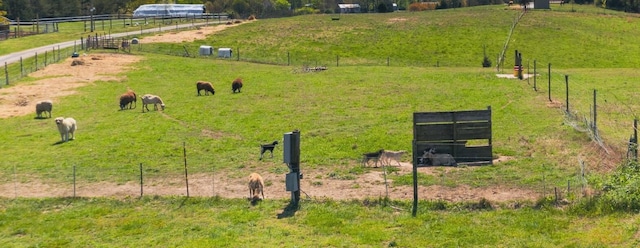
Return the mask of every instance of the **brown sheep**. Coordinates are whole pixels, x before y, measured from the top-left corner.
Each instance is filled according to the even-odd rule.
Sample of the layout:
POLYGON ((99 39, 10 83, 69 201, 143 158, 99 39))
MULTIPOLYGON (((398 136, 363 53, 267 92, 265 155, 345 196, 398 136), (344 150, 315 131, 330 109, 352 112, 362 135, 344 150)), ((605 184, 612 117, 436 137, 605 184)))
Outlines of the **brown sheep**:
POLYGON ((264 181, 262 177, 257 173, 251 173, 249 177, 249 182, 248 184, 250 192, 250 196, 249 199, 254 200, 260 199, 259 197, 261 193, 263 199, 265 198, 264 195, 263 188, 264 190, 264 181))
POLYGON ((198 81, 196 84, 197 88, 198 96, 201 96, 200 91, 203 90, 205 91, 205 95, 209 95, 208 94, 210 91, 213 96, 215 93, 215 91, 211 83, 210 82, 202 81, 198 81))
POLYGON ((128 104, 129 109, 132 109, 132 104, 133 106, 134 110, 136 106, 133 104, 136 104, 137 99, 137 95, 133 91, 129 90, 128 91, 120 96, 120 106, 121 110, 127 109, 126 108, 128 104))
POLYGON ((232 83, 232 87, 233 93, 236 93, 236 89, 239 94, 241 89, 243 85, 242 79, 240 78, 236 78, 232 83))

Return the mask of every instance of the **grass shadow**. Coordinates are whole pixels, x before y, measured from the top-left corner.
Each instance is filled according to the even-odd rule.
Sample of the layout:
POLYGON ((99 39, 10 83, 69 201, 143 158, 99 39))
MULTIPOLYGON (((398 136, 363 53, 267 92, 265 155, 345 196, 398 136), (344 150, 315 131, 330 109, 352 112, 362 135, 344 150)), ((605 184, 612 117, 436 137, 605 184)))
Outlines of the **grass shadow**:
POLYGON ((277 219, 281 219, 291 217, 293 217, 299 208, 299 203, 297 202, 291 202, 283 209, 282 213, 281 213, 277 215, 277 219))

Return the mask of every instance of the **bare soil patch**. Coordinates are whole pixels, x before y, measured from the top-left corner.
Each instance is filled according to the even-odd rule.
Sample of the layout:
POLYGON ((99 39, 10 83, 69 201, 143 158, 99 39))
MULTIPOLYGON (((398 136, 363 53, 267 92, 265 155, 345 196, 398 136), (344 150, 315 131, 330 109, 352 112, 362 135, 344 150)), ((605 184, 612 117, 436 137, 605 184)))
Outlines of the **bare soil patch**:
POLYGON ((131 64, 141 60, 141 57, 123 54, 93 54, 91 55, 84 55, 77 58, 69 58, 57 64, 52 64, 42 69, 32 73, 28 76, 38 79, 36 81, 17 85, 0 89, 0 118, 6 118, 31 114, 35 114, 35 105, 37 101, 49 99, 54 101, 54 110, 52 115, 55 115, 55 105, 58 98, 76 93, 75 89, 92 83, 96 81, 118 81, 125 78, 116 74, 126 71, 131 64))
MULTIPOLYGON (((375 198, 388 196, 394 200, 413 200, 413 186, 393 186, 392 180, 387 180, 388 188, 385 184, 383 168, 376 168, 352 180, 343 180, 327 178, 326 171, 318 170, 303 170, 304 177, 301 181, 302 199, 330 199, 341 200, 375 198)), ((454 201, 477 201, 483 198, 492 202, 533 201, 539 197, 539 193, 530 190, 511 187, 503 187, 475 188, 465 185, 461 185, 457 187, 449 187, 440 185, 425 186, 418 187, 419 199, 454 201)), ((230 178, 227 173, 221 171, 215 174, 204 174, 190 175, 188 179, 189 185, 189 195, 203 197, 220 196, 226 198, 249 198, 248 178, 230 178)), ((35 180, 30 182, 7 183, 0 185, 0 197, 66 197, 73 196, 73 189, 71 185, 54 185, 35 180)), ((140 186, 138 182, 130 182, 123 184, 118 184, 113 181, 77 185, 76 196, 87 197, 114 197, 119 198, 141 196, 140 186)), ((168 179, 164 178, 160 179, 146 178, 143 191, 144 195, 187 195, 186 183, 182 177, 168 179)), ((291 197, 291 193, 286 191, 285 174, 261 173, 266 182, 265 195, 266 199, 285 199, 291 197)), ((419 167, 418 172, 432 175, 438 174, 443 167, 419 167)), ((408 174, 412 173, 412 166, 406 162, 399 167, 398 175, 408 174)), ((447 171, 470 169, 464 168, 445 167, 447 171)))
POLYGON ((246 23, 247 22, 242 22, 225 25, 220 25, 201 27, 195 30, 181 31, 172 32, 159 34, 153 36, 145 37, 139 40, 142 43, 173 43, 192 42, 196 40, 203 40, 208 36, 214 33, 218 32, 227 28, 232 27, 246 23))

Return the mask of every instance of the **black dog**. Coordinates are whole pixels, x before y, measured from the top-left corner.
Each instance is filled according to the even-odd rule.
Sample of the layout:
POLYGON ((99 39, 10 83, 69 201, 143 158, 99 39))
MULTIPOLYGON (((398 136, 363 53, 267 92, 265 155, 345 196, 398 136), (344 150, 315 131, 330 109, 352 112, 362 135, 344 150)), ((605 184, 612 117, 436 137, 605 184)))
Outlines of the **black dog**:
POLYGON ((374 160, 375 164, 374 165, 376 168, 381 155, 382 155, 384 151, 385 150, 381 149, 375 152, 367 153, 363 154, 363 158, 362 163, 363 166, 367 166, 369 161, 372 160, 374 160))
POLYGON ((273 158, 273 151, 275 147, 278 143, 278 141, 275 141, 269 144, 262 144, 260 145, 261 149, 260 154, 260 160, 262 160, 263 156, 264 153, 268 151, 272 152, 271 153, 271 158, 273 158))

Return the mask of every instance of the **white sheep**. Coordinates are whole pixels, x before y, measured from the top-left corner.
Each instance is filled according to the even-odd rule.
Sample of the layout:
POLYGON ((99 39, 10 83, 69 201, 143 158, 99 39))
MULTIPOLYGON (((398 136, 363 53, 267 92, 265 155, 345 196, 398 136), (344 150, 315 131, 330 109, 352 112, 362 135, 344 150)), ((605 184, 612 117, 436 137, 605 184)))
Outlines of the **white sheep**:
POLYGON ((163 101, 159 96, 148 94, 145 95, 141 97, 143 104, 142 112, 144 112, 145 108, 148 112, 149 111, 148 106, 148 104, 153 104, 154 106, 154 110, 158 110, 158 109, 157 105, 160 104, 162 110, 164 110, 165 106, 164 102, 163 101))
POLYGON ((61 136, 61 141, 64 142, 75 139, 75 138, 74 134, 77 128, 76 120, 72 118, 56 117, 55 122, 57 126, 61 136))
POLYGON ((264 187, 264 181, 262 177, 257 173, 251 173, 249 177, 249 181, 248 185, 249 187, 250 197, 249 198, 253 201, 258 200, 261 193, 263 200, 264 198, 264 191, 263 193, 264 187))
POLYGON ((48 118, 51 118, 51 113, 53 104, 51 100, 44 100, 36 103, 36 108, 37 118, 43 118, 42 115, 43 112, 47 112, 48 114, 48 118))
POLYGON ((457 166, 457 163, 452 155, 448 154, 438 154, 434 153, 436 152, 434 148, 430 148, 432 149, 424 150, 424 151, 422 156, 423 160, 429 159, 431 163, 431 165, 436 166, 444 165, 447 166, 457 166))
POLYGON ((384 163, 385 161, 387 165, 391 165, 391 162, 394 161, 399 165, 397 166, 401 166, 400 162, 401 158, 406 152, 407 151, 402 150, 400 151, 396 151, 384 150, 382 154, 380 160, 384 163))

